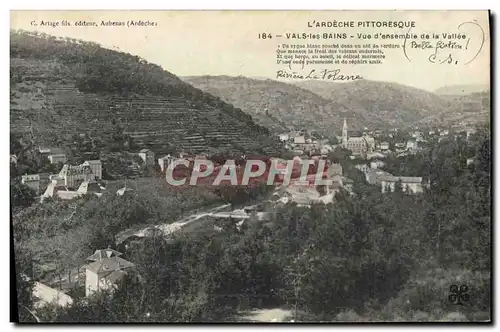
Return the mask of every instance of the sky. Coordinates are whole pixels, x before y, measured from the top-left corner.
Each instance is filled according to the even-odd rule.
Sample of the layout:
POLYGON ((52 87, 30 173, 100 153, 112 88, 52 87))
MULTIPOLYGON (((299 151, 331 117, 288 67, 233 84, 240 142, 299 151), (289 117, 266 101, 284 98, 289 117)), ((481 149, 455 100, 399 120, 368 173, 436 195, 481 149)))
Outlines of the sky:
MULTIPOLYGON (((278 70, 307 75, 313 68, 316 72, 338 69, 343 75, 358 75, 366 79, 399 83, 431 91, 449 85, 490 84, 490 54, 488 13, 484 11, 157 11, 11 11, 11 28, 42 32, 56 36, 76 38, 96 42, 106 47, 137 55, 179 76, 210 75, 244 76, 276 79, 278 70), (395 44, 398 48, 384 49, 385 57, 382 64, 355 65, 345 64, 320 64, 302 66, 277 64, 277 48, 283 49, 283 44, 294 45, 319 44, 368 44, 395 44), (77 21, 93 21, 100 25, 102 21, 128 21, 139 20, 155 22, 156 26, 140 27, 104 26, 90 27, 74 26, 77 21), (302 34, 347 33, 348 39, 286 39, 286 33, 302 34), (414 27, 401 29, 397 27, 358 27, 358 22, 414 22, 414 27), (403 49, 404 39, 381 40, 379 35, 402 34, 408 32, 419 36, 412 47, 411 39, 406 41, 406 55, 403 49), (431 49, 422 49, 421 33, 438 34, 439 38, 430 40, 431 49), (465 39, 445 39, 445 33, 465 35, 465 39), (338 27, 338 21, 344 24, 353 20, 356 27, 338 27), (41 22, 60 22, 58 27, 41 26, 41 22), (315 27, 315 22, 329 22, 330 27, 315 27), (359 40, 357 34, 371 35, 371 40, 359 40), (258 39, 261 33, 274 35, 272 39, 258 39), (451 40, 462 49, 451 49, 447 46, 451 40), (441 46, 435 59, 431 56, 439 42, 441 46), (73 26, 62 26, 63 19, 69 21, 73 26), (445 63, 431 63, 430 58, 435 61, 445 63)), ((289 82, 291 79, 278 78, 289 82)))

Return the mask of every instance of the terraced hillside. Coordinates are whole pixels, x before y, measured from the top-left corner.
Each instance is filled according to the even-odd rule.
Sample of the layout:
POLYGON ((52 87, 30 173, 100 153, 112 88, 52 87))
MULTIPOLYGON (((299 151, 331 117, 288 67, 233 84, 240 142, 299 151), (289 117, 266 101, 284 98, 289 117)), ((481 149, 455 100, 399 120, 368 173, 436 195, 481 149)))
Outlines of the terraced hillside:
POLYGON ((25 32, 11 31, 11 96, 10 101, 11 131, 29 136, 35 144, 67 146, 72 145, 74 134, 85 134, 106 144, 125 136, 132 137, 139 147, 147 147, 158 153, 174 150, 198 152, 213 152, 224 151, 275 154, 281 149, 280 145, 270 137, 266 128, 256 125, 248 115, 215 97, 196 89, 160 67, 149 63, 138 57, 106 49, 94 43, 56 38, 51 36, 25 32))

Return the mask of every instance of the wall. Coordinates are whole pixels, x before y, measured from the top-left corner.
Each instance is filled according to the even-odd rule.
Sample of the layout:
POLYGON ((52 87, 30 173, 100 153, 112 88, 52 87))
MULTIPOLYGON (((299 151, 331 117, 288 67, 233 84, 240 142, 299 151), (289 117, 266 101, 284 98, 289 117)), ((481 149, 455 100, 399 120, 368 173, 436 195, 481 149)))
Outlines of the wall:
POLYGON ((85 294, 87 296, 88 296, 93 292, 98 291, 98 275, 88 269, 86 269, 85 294))

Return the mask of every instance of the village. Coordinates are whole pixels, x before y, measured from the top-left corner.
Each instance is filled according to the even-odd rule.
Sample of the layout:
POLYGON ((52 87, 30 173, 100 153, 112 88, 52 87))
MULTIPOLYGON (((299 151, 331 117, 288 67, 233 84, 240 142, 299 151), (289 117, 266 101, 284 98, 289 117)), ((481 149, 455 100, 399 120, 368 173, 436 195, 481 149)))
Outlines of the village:
MULTIPOLYGON (((166 236, 198 227, 216 219, 229 219, 239 227, 252 220, 267 220, 269 207, 294 203, 300 207, 310 208, 314 204, 334 204, 336 194, 343 190, 352 195, 354 180, 348 177, 339 161, 331 157, 340 149, 349 152, 349 159, 357 170, 363 174, 366 183, 379 187, 382 193, 395 191, 397 186, 401 186, 401 190, 409 194, 421 194, 431 183, 414 174, 404 174, 404 176, 395 176, 384 170, 384 159, 390 156, 398 157, 415 154, 424 150, 429 141, 440 141, 448 137, 456 137, 460 135, 467 139, 474 134, 474 129, 457 130, 439 129, 426 131, 418 130, 412 131, 403 136, 398 129, 390 132, 376 131, 348 131, 347 120, 344 120, 341 135, 331 138, 322 138, 313 133, 295 131, 276 135, 292 156, 294 161, 309 160, 325 160, 327 165, 324 177, 331 181, 326 187, 320 188, 314 186, 314 175, 307 175, 307 185, 285 184, 276 186, 274 191, 266 200, 259 203, 236 208, 227 203, 205 211, 187 214, 179 220, 167 224, 153 225, 140 229, 131 229, 121 232, 117 237, 117 244, 125 249, 130 241, 150 236, 159 230, 166 236)), ((62 149, 39 147, 38 152, 48 159, 51 164, 63 165, 57 174, 26 174, 21 176, 21 182, 32 189, 38 196, 40 204, 48 199, 75 200, 90 194, 100 198, 107 189, 106 181, 103 177, 103 163, 99 160, 87 160, 77 165, 68 164, 66 155, 62 149)), ((95 253, 86 259, 85 265, 68 272, 66 277, 59 276, 58 280, 48 281, 49 285, 36 281, 34 293, 40 300, 40 305, 56 302, 63 306, 72 303, 72 298, 64 292, 76 284, 84 284, 86 297, 102 289, 115 289, 128 274, 134 276, 134 263, 124 259, 121 252, 111 248, 96 248, 95 253)), ((164 155, 158 158, 152 150, 142 149, 136 152, 143 164, 135 167, 155 167, 163 175, 169 166, 177 159, 187 159, 192 166, 195 160, 211 158, 208 154, 192 154, 184 152, 164 155)), ((133 193, 133 188, 125 186, 115 191, 117 196, 124 196, 133 193)), ((288 161, 284 158, 266 157, 266 161, 284 165, 288 161)), ((16 156, 11 155, 11 163, 16 163, 16 156)), ((255 157, 239 156, 244 161, 255 157)), ((221 231, 220 226, 213 224, 214 228, 221 231)), ((468 164, 474 161, 468 160, 468 164)))

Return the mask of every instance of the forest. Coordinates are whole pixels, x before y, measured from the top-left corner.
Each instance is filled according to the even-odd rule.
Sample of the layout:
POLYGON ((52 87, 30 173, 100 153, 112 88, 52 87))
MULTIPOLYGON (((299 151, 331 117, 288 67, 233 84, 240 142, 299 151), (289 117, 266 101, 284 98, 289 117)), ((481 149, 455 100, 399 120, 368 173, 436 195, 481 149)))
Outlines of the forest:
MULTIPOLYGON (((249 220, 240 229, 229 223, 222 232, 208 226, 192 232, 182 232, 169 240, 159 233, 132 243, 124 253, 126 259, 135 263, 141 280, 137 282, 127 282, 113 294, 104 292, 90 298, 77 297, 71 306, 64 308, 52 306, 36 309, 30 291, 33 280, 28 277, 36 258, 31 244, 36 233, 48 238, 57 237, 78 227, 94 227, 93 237, 79 239, 84 254, 110 242, 116 230, 145 218, 154 223, 167 219, 158 208, 160 196, 140 191, 127 201, 111 199, 97 203, 91 199, 78 203, 76 218, 65 221, 59 217, 68 213, 61 201, 45 206, 34 205, 13 215, 13 222, 19 313, 20 321, 65 322, 188 322, 234 320, 246 298, 250 307, 279 307, 292 309, 298 321, 481 321, 490 319, 491 219, 491 169, 490 134, 485 130, 469 142, 459 139, 442 140, 418 158, 410 157, 388 161, 386 167, 395 173, 411 170, 413 174, 429 177, 432 186, 420 195, 408 195, 399 191, 382 194, 379 188, 357 180, 354 184, 354 196, 343 191, 337 195, 334 204, 301 207, 291 204, 269 208, 271 218, 267 221, 249 220), (469 300, 459 306, 449 299, 451 285, 467 285, 469 300), (474 163, 468 166, 465 159, 474 157, 474 163)), ((189 208, 181 201, 195 192, 170 200, 169 210, 174 215, 177 207, 189 208)), ((236 197, 227 194, 225 198, 201 198, 200 203, 218 200, 230 201, 236 197)), ((23 197, 22 190, 15 195, 23 197)))

